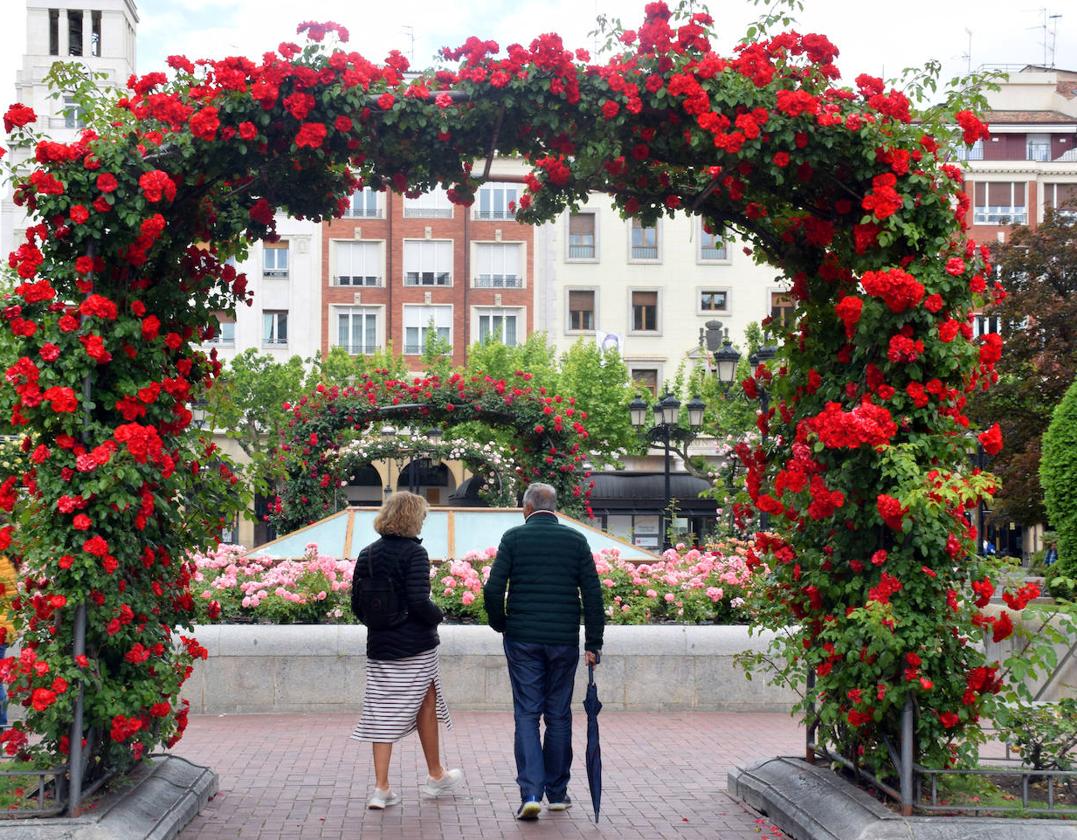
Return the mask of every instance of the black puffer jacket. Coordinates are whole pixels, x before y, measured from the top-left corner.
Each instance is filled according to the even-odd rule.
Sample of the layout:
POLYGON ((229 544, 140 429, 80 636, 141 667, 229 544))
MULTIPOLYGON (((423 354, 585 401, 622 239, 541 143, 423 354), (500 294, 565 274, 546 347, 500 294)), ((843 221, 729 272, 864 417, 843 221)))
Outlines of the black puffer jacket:
POLYGON ((443 619, 442 611, 430 599, 430 565, 428 555, 418 538, 385 536, 361 551, 357 559, 352 585, 352 608, 356 612, 360 580, 370 576, 369 559, 373 548, 374 576, 387 573, 398 583, 403 583, 405 596, 408 603, 409 617, 404 623, 391 629, 367 631, 366 655, 369 659, 394 660, 410 657, 440 645, 436 627, 443 619))

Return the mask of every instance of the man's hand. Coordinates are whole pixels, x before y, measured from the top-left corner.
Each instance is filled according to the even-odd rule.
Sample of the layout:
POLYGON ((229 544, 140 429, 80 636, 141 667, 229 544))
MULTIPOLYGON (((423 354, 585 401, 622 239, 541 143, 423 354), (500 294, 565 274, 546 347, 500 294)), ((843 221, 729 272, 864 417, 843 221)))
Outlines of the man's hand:
POLYGON ((585 651, 585 661, 588 666, 593 666, 598 665, 601 659, 600 654, 593 651, 585 651))

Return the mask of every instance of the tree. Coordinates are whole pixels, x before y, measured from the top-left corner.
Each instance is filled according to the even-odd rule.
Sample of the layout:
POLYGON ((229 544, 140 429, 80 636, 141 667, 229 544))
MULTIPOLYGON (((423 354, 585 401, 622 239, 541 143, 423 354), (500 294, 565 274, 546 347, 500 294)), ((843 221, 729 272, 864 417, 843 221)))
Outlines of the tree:
POLYGON ((997 315, 1006 337, 1006 351, 998 365, 999 381, 990 391, 977 393, 970 401, 970 415, 983 427, 998 421, 1006 446, 991 463, 991 471, 1001 478, 1001 489, 994 499, 994 514, 1029 523, 1045 520, 1043 493, 1038 480, 1041 452, 1041 438, 1051 420, 1052 411, 1077 375, 1077 226, 1049 212, 1043 224, 1034 230, 1025 226, 1015 228, 1008 242, 995 246, 994 257, 1007 297, 986 311, 990 315, 997 315))
POLYGON ((511 381, 516 371, 525 371, 533 375, 533 384, 537 387, 545 387, 549 390, 557 390, 558 378, 557 350, 549 342, 545 333, 531 333, 523 343, 511 347, 494 338, 472 344, 468 350, 465 372, 469 375, 487 375, 495 379, 511 381))
POLYGON ((226 365, 213 385, 206 393, 206 414, 209 426, 235 441, 250 461, 246 476, 254 490, 265 492, 275 471, 273 455, 280 432, 286 425, 288 416, 283 403, 296 400, 303 393, 307 372, 303 361, 298 355, 280 363, 272 356, 249 349, 238 355, 226 365))
POLYGON ((332 346, 326 355, 318 354, 311 362, 311 368, 305 386, 308 390, 320 385, 344 387, 366 377, 377 380, 407 378, 408 369, 403 357, 394 352, 391 342, 384 349, 380 348, 370 354, 352 355, 340 346, 332 346))
POLYGON ((587 446, 603 460, 616 460, 617 453, 638 448, 637 435, 631 424, 628 406, 632 396, 627 368, 615 349, 602 350, 595 342, 580 338, 561 358, 559 389, 563 396, 575 399, 577 408, 587 412, 586 426, 591 434, 587 446))
POLYGON ((1077 381, 1074 381, 1054 411, 1052 421, 1043 436, 1043 452, 1039 474, 1043 488, 1047 513, 1052 524, 1057 531, 1059 556, 1058 569, 1051 570, 1068 578, 1077 578, 1077 381))

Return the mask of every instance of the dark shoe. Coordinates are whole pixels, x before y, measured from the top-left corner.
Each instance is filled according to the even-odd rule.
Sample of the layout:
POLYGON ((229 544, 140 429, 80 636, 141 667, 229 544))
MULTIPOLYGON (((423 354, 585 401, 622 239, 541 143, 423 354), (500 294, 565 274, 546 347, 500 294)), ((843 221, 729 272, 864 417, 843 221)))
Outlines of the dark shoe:
POLYGON ((556 801, 549 801, 547 807, 549 811, 553 812, 566 811, 572 807, 572 802, 569 796, 565 795, 564 798, 556 801))
POLYGON ((541 802, 536 798, 529 798, 522 803, 515 815, 517 820, 524 821, 534 821, 538 819, 541 809, 541 802))

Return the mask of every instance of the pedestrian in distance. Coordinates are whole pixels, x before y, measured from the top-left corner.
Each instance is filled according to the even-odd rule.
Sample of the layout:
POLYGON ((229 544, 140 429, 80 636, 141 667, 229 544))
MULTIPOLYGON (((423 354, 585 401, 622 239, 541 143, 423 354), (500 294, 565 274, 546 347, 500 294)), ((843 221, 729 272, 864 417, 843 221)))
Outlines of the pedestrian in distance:
POLYGON ((584 535, 557 520, 555 488, 537 482, 529 486, 523 497, 524 524, 504 533, 483 595, 490 626, 502 634, 513 697, 515 725, 515 756, 521 803, 515 815, 522 820, 537 820, 544 795, 549 811, 563 811, 572 806, 568 791, 572 760, 571 732, 572 728, 571 700, 580 651, 581 602, 585 629, 585 655, 588 666, 599 663, 603 639, 604 611, 601 589, 590 548, 584 535), (540 717, 545 723, 545 733, 540 739, 540 717))
POLYGON ((430 799, 452 792, 464 780, 461 769, 445 769, 441 763, 438 722, 453 727, 440 682, 437 625, 444 619, 441 611, 430 597, 430 562, 418 536, 428 509, 426 499, 408 492, 396 492, 387 499, 373 522, 380 539, 362 549, 357 559, 352 584, 352 610, 367 627, 365 690, 361 718, 351 737, 372 744, 376 784, 367 806, 375 811, 399 804, 402 798, 390 788, 389 769, 393 744, 417 730, 429 774, 420 788, 421 795, 430 799))

